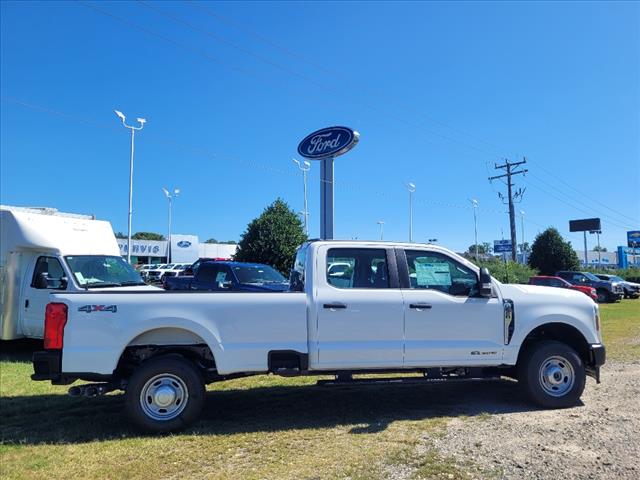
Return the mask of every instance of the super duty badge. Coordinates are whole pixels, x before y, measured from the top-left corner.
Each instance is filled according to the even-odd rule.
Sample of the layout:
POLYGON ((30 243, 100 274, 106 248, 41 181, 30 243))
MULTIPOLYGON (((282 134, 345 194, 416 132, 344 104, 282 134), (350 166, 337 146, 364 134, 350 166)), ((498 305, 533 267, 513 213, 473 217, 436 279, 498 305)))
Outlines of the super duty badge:
POLYGON ((87 313, 98 312, 106 312, 117 313, 117 305, 85 305, 78 308, 78 311, 87 313))

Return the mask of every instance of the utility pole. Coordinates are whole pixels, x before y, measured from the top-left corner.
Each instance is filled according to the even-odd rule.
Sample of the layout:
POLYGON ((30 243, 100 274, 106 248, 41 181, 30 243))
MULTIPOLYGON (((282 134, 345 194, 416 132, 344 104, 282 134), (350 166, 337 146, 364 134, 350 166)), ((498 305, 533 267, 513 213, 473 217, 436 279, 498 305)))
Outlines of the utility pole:
MULTIPOLYGON (((512 181, 512 176, 527 173, 528 169, 517 170, 516 167, 526 163, 526 159, 523 158, 523 160, 519 162, 510 162, 506 159, 504 164, 500 165, 495 164, 495 169, 506 169, 506 173, 498 176, 489 177, 489 181, 507 177, 508 201, 510 226, 512 253, 512 260, 516 262, 516 251, 517 245, 515 216, 514 205, 514 199, 522 198, 524 190, 520 189, 514 194, 513 189, 514 185, 512 181)), ((499 196, 502 200, 503 197, 500 193, 499 196)))
POLYGON ((383 240, 384 230, 383 232, 384 227, 384 223, 386 223, 382 220, 377 221, 378 226, 379 224, 380 230, 380 239, 381 241, 383 240))
POLYGON ((414 183, 407 183, 407 187, 409 195, 409 243, 413 243, 413 194, 416 190, 416 187, 414 183))
MULTIPOLYGON (((470 199, 470 201, 473 207, 474 219, 474 238, 475 243, 474 245, 475 251, 475 255, 476 263, 478 260, 478 248, 477 227, 477 216, 476 211, 478 207, 478 200, 474 199, 470 199)), ((484 252, 487 253, 489 252, 484 252)))

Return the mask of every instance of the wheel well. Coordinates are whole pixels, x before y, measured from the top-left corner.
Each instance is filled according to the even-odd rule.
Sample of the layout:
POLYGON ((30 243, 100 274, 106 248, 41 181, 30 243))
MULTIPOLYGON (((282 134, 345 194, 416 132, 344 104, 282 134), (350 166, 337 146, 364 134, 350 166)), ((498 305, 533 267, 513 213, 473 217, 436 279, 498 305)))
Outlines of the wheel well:
POLYGON ((585 363, 589 362, 590 355, 589 350, 590 345, 580 331, 570 325, 562 323, 549 323, 537 327, 529 333, 524 340, 520 349, 518 360, 519 361, 524 352, 533 344, 542 340, 555 340, 566 344, 573 348, 579 355, 585 363))
POLYGON ((217 377, 217 371, 214 357, 208 345, 203 344, 183 345, 130 345, 126 347, 119 360, 114 375, 117 377, 127 379, 138 366, 149 359, 161 356, 174 355, 178 355, 191 361, 201 372, 206 382, 217 377))

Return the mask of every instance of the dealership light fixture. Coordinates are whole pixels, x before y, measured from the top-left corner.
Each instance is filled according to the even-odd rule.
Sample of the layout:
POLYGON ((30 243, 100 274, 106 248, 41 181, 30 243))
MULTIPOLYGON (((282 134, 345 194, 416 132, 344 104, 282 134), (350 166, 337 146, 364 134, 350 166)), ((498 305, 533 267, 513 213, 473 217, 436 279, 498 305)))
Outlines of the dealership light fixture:
POLYGON ((413 239, 413 205, 412 207, 413 201, 413 194, 416 190, 416 184, 410 182, 406 185, 409 193, 409 242, 412 243, 413 239))
POLYGON ((294 158, 292 160, 298 167, 302 172, 303 176, 304 210, 302 211, 304 224, 305 233, 308 237, 309 232, 308 229, 308 218, 309 214, 308 210, 307 193, 307 176, 311 166, 310 162, 306 161, 301 162, 294 158))
POLYGON ((125 128, 129 129, 131 133, 130 152, 129 198, 128 219, 127 248, 127 262, 131 264, 131 238, 132 216, 133 179, 134 151, 134 139, 136 130, 142 130, 147 119, 142 118, 136 118, 140 125, 137 127, 126 124, 126 117, 120 110, 114 110, 114 112, 119 118, 125 128))
POLYGON ((180 189, 175 188, 172 194, 166 187, 161 187, 163 192, 168 201, 168 234, 167 259, 167 263, 171 263, 171 237, 172 215, 172 203, 173 199, 177 197, 180 193, 180 189))

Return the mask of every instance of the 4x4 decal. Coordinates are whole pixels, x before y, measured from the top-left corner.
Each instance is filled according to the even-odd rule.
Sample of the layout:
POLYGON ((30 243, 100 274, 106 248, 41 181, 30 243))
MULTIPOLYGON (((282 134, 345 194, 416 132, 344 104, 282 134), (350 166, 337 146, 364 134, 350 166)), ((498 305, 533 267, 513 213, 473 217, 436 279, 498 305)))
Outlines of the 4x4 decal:
POLYGON ((78 311, 87 313, 98 312, 106 312, 117 313, 117 305, 85 305, 78 308, 78 311))

